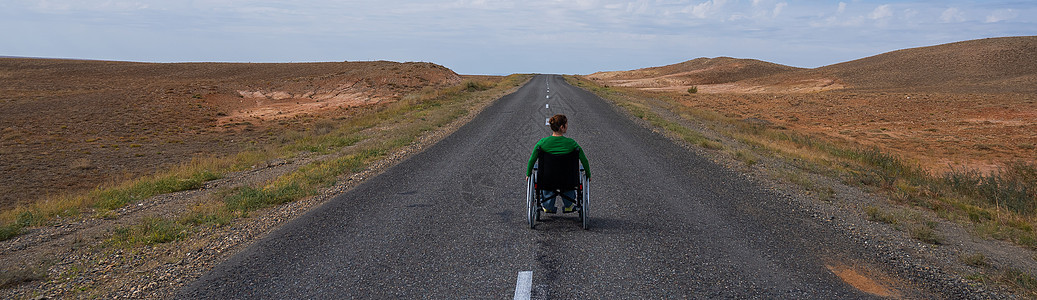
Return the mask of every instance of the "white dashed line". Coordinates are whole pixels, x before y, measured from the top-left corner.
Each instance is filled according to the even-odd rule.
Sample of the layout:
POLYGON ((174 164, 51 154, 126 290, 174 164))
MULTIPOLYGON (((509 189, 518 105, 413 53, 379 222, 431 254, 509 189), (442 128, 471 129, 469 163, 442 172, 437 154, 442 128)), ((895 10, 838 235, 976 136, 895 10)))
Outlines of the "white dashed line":
POLYGON ((545 108, 549 108, 549 104, 545 104, 545 108))
POLYGON ((549 94, 548 96, 547 94, 546 98, 550 98, 549 94))
POLYGON ((551 118, 546 118, 545 121, 545 125, 550 125, 549 121, 550 119, 551 118))
POLYGON ((514 296, 514 300, 526 300, 530 299, 531 295, 531 289, 532 271, 523 271, 518 273, 518 277, 515 291, 514 296))

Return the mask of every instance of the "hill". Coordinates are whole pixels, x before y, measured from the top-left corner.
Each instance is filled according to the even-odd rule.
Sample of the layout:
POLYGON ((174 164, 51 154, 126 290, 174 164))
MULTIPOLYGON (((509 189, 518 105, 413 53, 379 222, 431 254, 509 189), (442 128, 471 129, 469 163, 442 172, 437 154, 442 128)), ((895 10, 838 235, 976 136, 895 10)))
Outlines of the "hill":
POLYGON ((394 101, 406 94, 428 88, 461 83, 461 76, 446 68, 432 63, 356 62, 270 64, 232 63, 147 63, 18 58, 0 58, 0 167, 0 209, 38 197, 92 188, 102 183, 145 174, 201 156, 228 153, 278 136, 277 132, 285 130, 304 130, 314 115, 346 115, 354 107, 394 101))
POLYGON ((1010 92, 1029 93, 1037 92, 1037 36, 980 39, 933 46, 899 50, 856 60, 822 67, 807 73, 825 74, 844 82, 849 87, 856 89, 898 91, 1010 92))
POLYGON ((743 80, 797 71, 803 69, 751 59, 739 59, 727 57, 719 57, 715 58, 699 58, 672 65, 625 71, 597 72, 586 77, 616 85, 652 89, 685 89, 692 86, 727 84, 743 80))
POLYGON ((803 69, 750 59, 717 58, 711 59, 701 58, 672 65, 625 71, 591 73, 587 77, 607 84, 634 87, 650 90, 663 90, 682 91, 691 86, 697 86, 701 92, 774 93, 840 90, 902 92, 1010 93, 1037 93, 1037 55, 1037 36, 980 39, 933 46, 905 49, 813 69, 803 69))

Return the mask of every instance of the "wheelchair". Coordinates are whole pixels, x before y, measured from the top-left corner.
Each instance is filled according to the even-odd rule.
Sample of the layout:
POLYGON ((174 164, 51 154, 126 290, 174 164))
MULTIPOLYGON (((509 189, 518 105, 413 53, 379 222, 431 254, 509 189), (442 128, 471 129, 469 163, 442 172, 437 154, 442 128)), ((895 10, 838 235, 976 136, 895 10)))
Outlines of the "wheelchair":
POLYGON ((537 161, 534 165, 532 175, 527 182, 526 202, 528 213, 528 222, 531 229, 535 229, 536 222, 541 220, 543 191, 555 191, 557 195, 575 203, 578 215, 578 219, 582 224, 582 229, 589 230, 589 204, 590 200, 589 183, 584 172, 584 167, 580 165, 578 151, 574 151, 567 154, 556 155, 541 150, 537 161), (562 193, 576 190, 576 199, 572 199, 562 193))

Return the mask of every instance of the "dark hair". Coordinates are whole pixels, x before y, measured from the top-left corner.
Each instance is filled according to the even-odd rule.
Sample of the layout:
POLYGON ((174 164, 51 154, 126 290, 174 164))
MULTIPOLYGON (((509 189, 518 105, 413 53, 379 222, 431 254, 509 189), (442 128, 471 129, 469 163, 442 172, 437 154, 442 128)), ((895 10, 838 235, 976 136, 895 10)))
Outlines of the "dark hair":
POLYGON ((563 125, 564 127, 567 123, 567 118, 565 115, 561 114, 557 114, 550 118, 549 123, 552 130, 553 131, 558 132, 563 125))

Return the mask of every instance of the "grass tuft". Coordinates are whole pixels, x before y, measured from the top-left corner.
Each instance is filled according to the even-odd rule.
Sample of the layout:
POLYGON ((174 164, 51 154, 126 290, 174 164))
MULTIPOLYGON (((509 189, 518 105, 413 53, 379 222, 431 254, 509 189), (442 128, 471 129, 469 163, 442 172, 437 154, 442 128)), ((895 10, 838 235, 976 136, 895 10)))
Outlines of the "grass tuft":
POLYGON ((896 225, 900 222, 891 214, 886 212, 875 206, 868 206, 864 208, 869 220, 872 221, 880 222, 893 225, 896 225))
POLYGON ((931 244, 936 245, 940 245, 944 243, 944 237, 938 234, 935 230, 935 223, 927 223, 925 224, 914 224, 910 226, 908 230, 912 238, 931 244))
POLYGON ((986 256, 981 253, 976 253, 972 254, 964 254, 959 257, 959 260, 967 265, 975 267, 985 267, 989 265, 986 256))
POLYGON ((225 205, 221 203, 208 202, 192 206, 190 211, 178 222, 195 226, 208 226, 221 227, 229 224, 240 215, 232 211, 225 209, 225 205))
POLYGON ((0 226, 0 241, 10 239, 20 234, 21 234, 22 228, 24 227, 16 223, 11 223, 13 224, 8 224, 0 226))
POLYGON ((122 247, 130 247, 144 245, 150 245, 180 240, 187 237, 191 228, 175 221, 157 217, 145 217, 139 223, 129 226, 116 228, 110 242, 111 244, 122 247))

